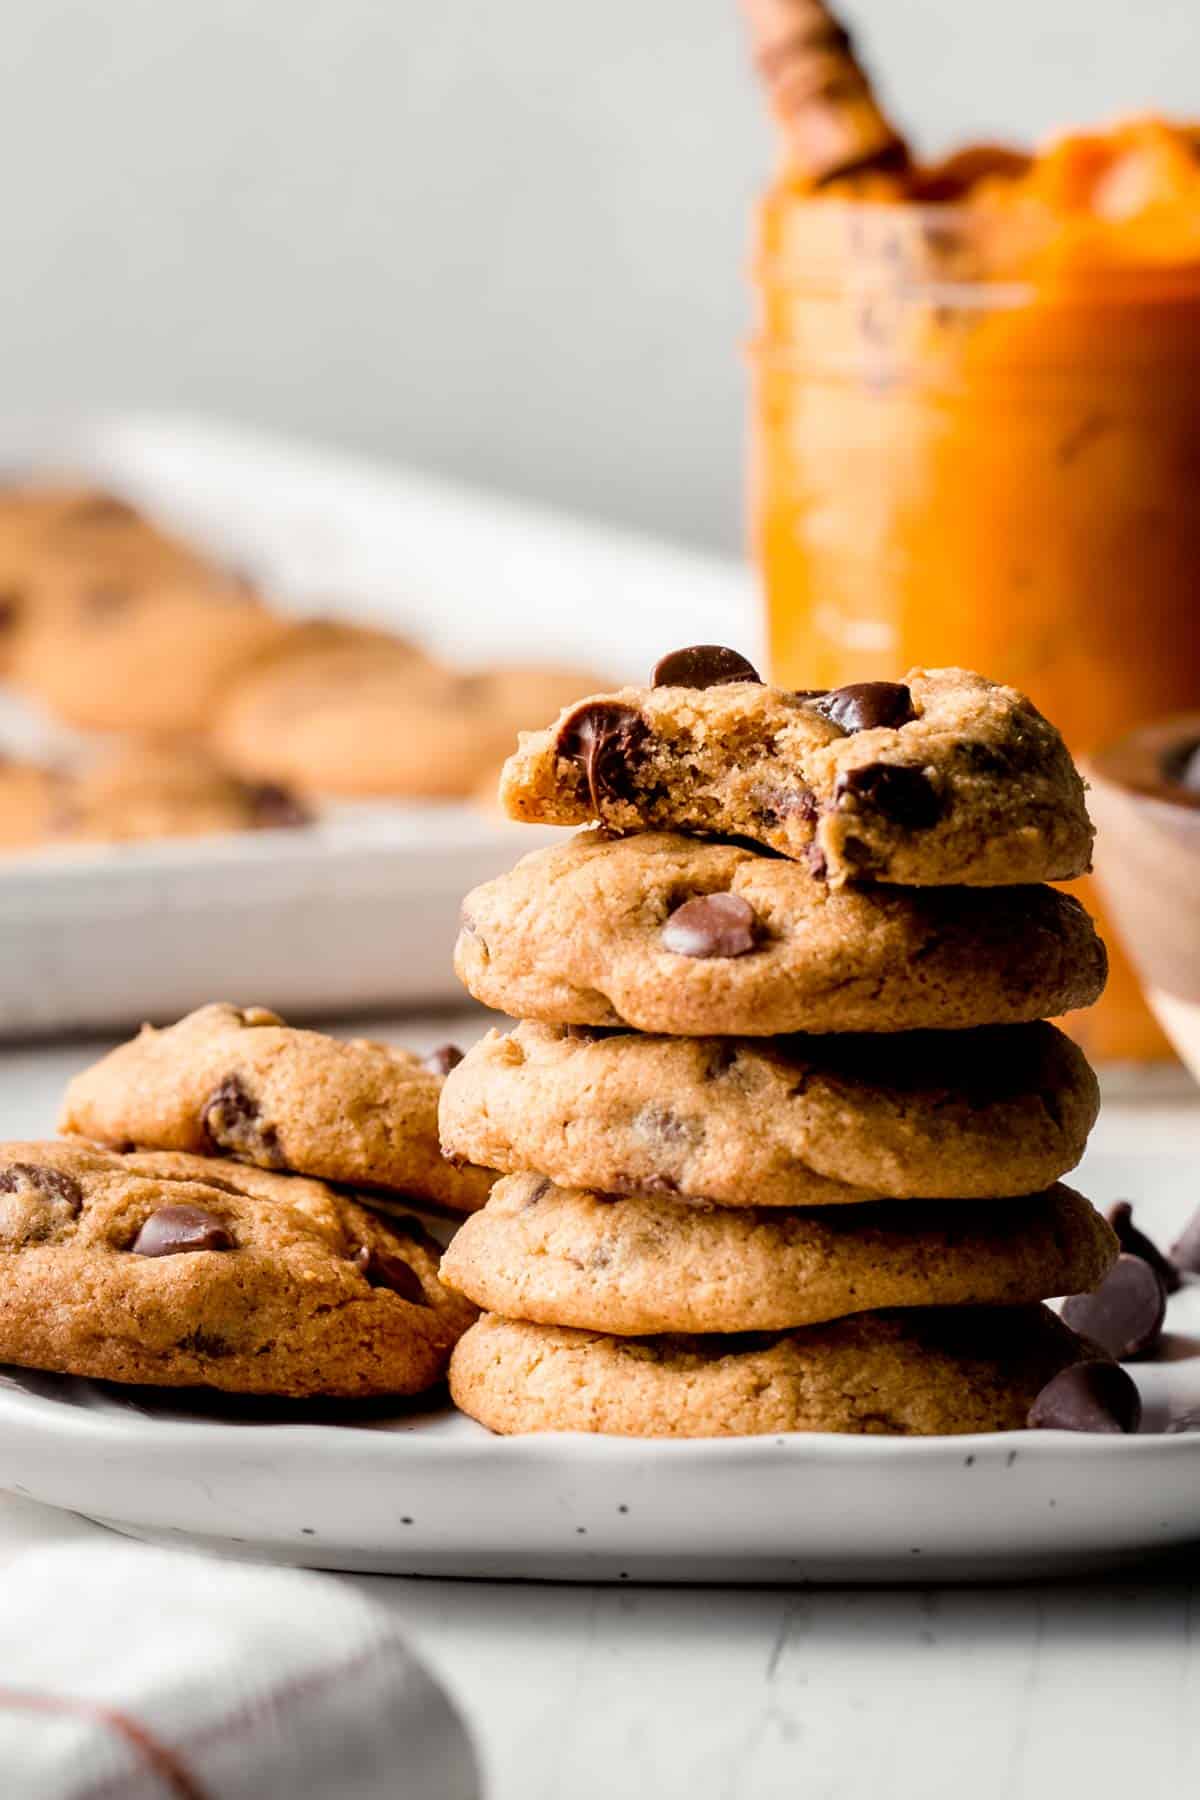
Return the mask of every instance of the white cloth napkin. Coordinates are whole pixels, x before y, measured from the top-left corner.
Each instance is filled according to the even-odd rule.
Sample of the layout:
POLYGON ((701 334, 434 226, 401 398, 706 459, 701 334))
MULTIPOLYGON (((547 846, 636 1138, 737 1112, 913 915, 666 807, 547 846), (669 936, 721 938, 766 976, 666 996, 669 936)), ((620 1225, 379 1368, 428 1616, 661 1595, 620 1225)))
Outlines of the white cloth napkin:
POLYGON ((0 1793, 4 1800, 386 1800, 479 1800, 476 1761, 465 1728, 446 1696, 407 1649, 391 1617, 348 1585, 326 1577, 222 1561, 115 1541, 30 1550, 6 1565, 0 1597, 0 1793))

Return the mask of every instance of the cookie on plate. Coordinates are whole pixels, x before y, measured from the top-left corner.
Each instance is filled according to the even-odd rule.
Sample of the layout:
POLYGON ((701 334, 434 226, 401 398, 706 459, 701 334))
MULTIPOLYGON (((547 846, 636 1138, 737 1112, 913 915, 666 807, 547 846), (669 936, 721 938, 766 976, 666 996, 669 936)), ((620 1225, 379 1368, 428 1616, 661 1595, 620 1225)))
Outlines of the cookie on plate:
POLYGON ((438 1113, 445 1153, 509 1173, 534 1168, 561 1185, 706 1198, 726 1205, 813 1206, 886 1198, 983 1199, 1040 1192, 1076 1166, 1099 1108, 1099 1085, 1082 1052, 1052 1025, 1039 1023, 962 1033, 762 1039, 683 1038, 523 1022, 506 1036, 493 1030, 473 1046, 445 1082, 438 1113))
POLYGON ((455 970, 473 997, 510 1015, 555 1024, 621 1026, 665 1034, 772 1036, 796 1032, 950 1030, 1037 1020, 1092 1003, 1104 986, 1107 956, 1079 902, 1049 887, 918 889, 831 887, 802 863, 760 854, 741 846, 650 832, 622 838, 596 829, 527 856, 510 871, 467 895, 455 957, 455 970))
POLYGON ((295 827, 311 822, 311 813, 290 791, 276 785, 247 783, 223 768, 198 744, 172 740, 132 740, 103 751, 79 767, 63 774, 58 783, 50 833, 54 841, 115 843, 295 827))
POLYGON ((1080 778, 1058 731, 1018 692, 961 669, 912 670, 901 683, 871 682, 820 693, 782 691, 764 685, 743 658, 716 646, 698 646, 662 659, 651 686, 592 696, 567 709, 550 729, 525 734, 502 774, 502 802, 513 818, 564 825, 597 820, 615 829, 651 829, 738 836, 811 863, 833 884, 870 879, 913 886, 1025 884, 1076 877, 1089 869, 1093 835, 1080 778))
POLYGON ((1118 1259, 1116 1233, 1084 1198, 1062 1185, 1040 1195, 986 1202, 884 1202, 828 1210, 728 1208, 660 1196, 615 1196, 555 1187, 543 1176, 525 1172, 500 1179, 485 1208, 461 1226, 442 1261, 442 1280, 483 1309, 503 1316, 625 1335, 716 1333, 797 1328, 863 1311, 951 1305, 1021 1305, 1063 1294, 1088 1293, 1099 1285, 1118 1259))
POLYGON ((14 682, 60 718, 85 729, 166 735, 202 733, 233 674, 265 653, 292 629, 235 581, 208 575, 184 581, 136 580, 97 573, 75 584, 66 600, 33 618, 14 644, 11 671, 14 682))
POLYGON ((463 1213, 483 1204, 495 1175, 485 1169, 453 1166, 439 1153, 437 1104, 449 1051, 424 1061, 412 1052, 364 1040, 340 1041, 317 1032, 292 1028, 268 1009, 213 1003, 161 1031, 145 1025, 139 1035, 75 1077, 67 1087, 59 1129, 98 1143, 232 1157, 246 1164, 381 1190, 463 1213))
POLYGON ((436 665, 401 640, 343 627, 316 634, 252 671, 233 688, 215 724, 215 741, 230 765, 255 778, 290 782, 310 791, 337 795, 449 798, 474 794, 489 770, 497 769, 513 746, 520 727, 592 684, 595 678, 581 671, 534 667, 466 673, 436 665))
POLYGON ((1021 1429, 1040 1390, 1065 1368, 1101 1356, 1044 1308, 978 1308, 863 1314, 787 1334, 629 1339, 484 1315, 463 1337, 451 1358, 450 1391, 459 1408, 498 1434, 573 1430, 643 1437, 691 1438, 818 1431, 880 1435, 941 1435, 1021 1429))
POLYGON ((111 1152, 81 1143, 31 1142, 0 1145, 0 1362, 111 1381, 295 1397, 405 1394, 423 1391, 442 1378, 452 1346, 474 1317, 473 1308, 443 1288, 437 1276, 438 1247, 415 1220, 388 1220, 318 1182, 185 1155, 111 1152))

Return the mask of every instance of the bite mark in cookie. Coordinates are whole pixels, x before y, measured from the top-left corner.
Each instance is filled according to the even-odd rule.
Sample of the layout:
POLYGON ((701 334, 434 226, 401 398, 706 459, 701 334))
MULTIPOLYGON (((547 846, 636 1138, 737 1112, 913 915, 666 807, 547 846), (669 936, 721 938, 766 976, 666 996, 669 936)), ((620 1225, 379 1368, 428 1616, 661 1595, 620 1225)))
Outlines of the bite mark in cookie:
POLYGON ((827 692, 770 689, 735 652, 697 645, 661 660, 652 685, 586 698, 546 730, 524 733, 502 776, 501 799, 511 816, 536 823, 582 824, 594 819, 615 830, 669 830, 740 838, 794 859, 815 858, 833 886, 865 878, 906 886, 1009 885, 1073 878, 1090 865, 1092 832, 1080 779, 1059 734, 1020 693, 963 670, 912 670, 902 682, 863 682, 827 692))

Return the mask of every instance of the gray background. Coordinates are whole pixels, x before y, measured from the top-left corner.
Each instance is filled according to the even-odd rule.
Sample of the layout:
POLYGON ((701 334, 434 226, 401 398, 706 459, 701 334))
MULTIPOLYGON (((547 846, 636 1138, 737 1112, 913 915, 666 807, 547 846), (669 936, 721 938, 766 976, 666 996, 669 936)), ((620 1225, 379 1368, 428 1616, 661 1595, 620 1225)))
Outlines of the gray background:
MULTIPOLYGON (((230 0, 0 0, 5 46, 0 102, 5 198, 0 214, 0 340, 7 411, 40 414, 100 407, 186 408, 296 430, 699 542, 732 546, 739 540, 744 259, 750 201, 771 151, 731 0, 230 0)), ((846 8, 905 118, 931 148, 965 135, 1029 132, 1153 104, 1200 112, 1195 0, 861 0, 846 8)))

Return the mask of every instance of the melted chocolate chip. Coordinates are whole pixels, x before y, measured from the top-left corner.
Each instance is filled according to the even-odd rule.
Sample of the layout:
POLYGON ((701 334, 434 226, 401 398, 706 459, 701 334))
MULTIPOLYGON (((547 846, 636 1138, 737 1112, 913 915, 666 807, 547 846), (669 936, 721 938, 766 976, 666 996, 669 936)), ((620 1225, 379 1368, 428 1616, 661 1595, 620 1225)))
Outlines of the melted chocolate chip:
POLYGON ((916 717, 909 688, 902 684, 882 682, 852 684, 832 690, 815 703, 815 709, 847 734, 880 727, 897 728, 910 722, 916 717))
POLYGON ((1089 1361, 1073 1365, 1062 1371, 1043 1388, 1029 1410, 1028 1423, 1031 1428, 1105 1434, 1128 1434, 1136 1432, 1141 1418, 1141 1400, 1135 1383, 1118 1364, 1099 1361, 1089 1361))
POLYGON ((227 1151, 261 1167, 279 1168, 284 1166, 276 1128, 264 1121, 257 1102, 236 1075, 231 1075, 209 1096, 201 1111, 201 1126, 214 1148, 227 1151))
POLYGON ((846 799, 853 801, 857 807, 865 806, 891 822, 909 829, 925 829, 936 823, 942 814, 942 798, 924 770, 904 765, 877 763, 843 772, 838 779, 835 790, 835 805, 846 799))
POLYGON ((737 651, 718 645, 694 645, 671 652, 659 660, 652 673, 651 684, 655 688, 673 686, 700 689, 733 683, 747 682, 761 685, 761 678, 750 662, 737 651))
POLYGON ((615 702, 587 702, 571 712, 560 728, 556 746, 558 755, 584 767, 593 811, 600 816, 606 801, 631 799, 632 795, 631 779, 650 729, 636 710, 615 702))
POLYGON ((17 1194, 31 1191, 60 1204, 76 1215, 82 1207, 83 1191, 78 1181, 67 1173, 45 1165, 17 1162, 0 1169, 0 1192, 17 1194))
POLYGON ((1170 1258, 1173 1265, 1178 1270, 1193 1274, 1200 1274, 1200 1210, 1198 1210, 1171 1249, 1170 1258))
POLYGON ((1062 1319, 1070 1328, 1124 1361, 1151 1355, 1160 1340, 1167 1298, 1163 1282, 1151 1265, 1140 1258, 1123 1252, 1101 1286, 1092 1293, 1073 1296, 1063 1303, 1062 1319))
POLYGON ((444 1077, 463 1061, 464 1054, 455 1044, 447 1043, 430 1052, 423 1060, 423 1066, 433 1074, 444 1077))
POLYGON ((353 1266, 361 1272, 372 1287, 385 1288, 411 1304, 428 1307, 429 1303, 419 1277, 413 1268, 401 1258, 363 1245, 351 1259, 353 1266))
POLYGON ((1133 1222, 1133 1208, 1129 1201, 1118 1201, 1108 1209, 1107 1218, 1117 1236, 1122 1251, 1140 1258, 1151 1266, 1159 1276, 1168 1294, 1178 1291, 1181 1285, 1179 1273, 1170 1261, 1158 1248, 1133 1222))
POLYGON ((218 1252, 232 1250, 234 1242, 224 1223, 214 1213, 188 1204, 160 1208, 146 1219, 131 1247, 132 1253, 144 1257, 156 1257, 205 1251, 218 1252))
POLYGON ((682 904, 670 915, 662 929, 661 937, 664 948, 675 954, 695 958, 729 958, 742 955, 754 950, 757 941, 758 925, 757 915, 745 899, 732 893, 720 893, 696 897, 682 904))
POLYGON ((810 823, 816 820, 820 809, 814 792, 808 788, 786 789, 765 782, 754 787, 752 799, 765 824, 776 824, 786 819, 797 818, 810 823))

